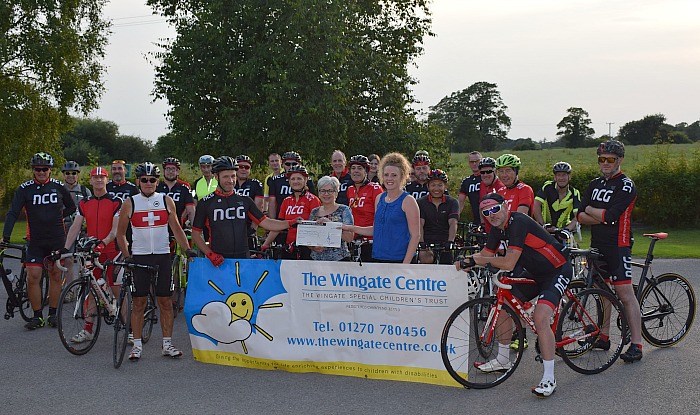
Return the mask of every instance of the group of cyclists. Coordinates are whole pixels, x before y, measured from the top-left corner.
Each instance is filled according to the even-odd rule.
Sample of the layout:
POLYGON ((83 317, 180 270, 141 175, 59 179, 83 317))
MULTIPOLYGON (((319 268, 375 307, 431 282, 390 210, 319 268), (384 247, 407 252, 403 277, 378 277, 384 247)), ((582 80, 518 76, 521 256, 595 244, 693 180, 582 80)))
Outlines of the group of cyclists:
MULTIPOLYGON (((136 185, 126 180, 126 161, 114 159, 109 170, 97 166, 90 171, 91 192, 78 184, 79 165, 71 160, 63 166, 65 184, 51 177, 55 159, 45 153, 35 153, 30 162, 34 176, 16 190, 1 239, 7 243, 21 209, 26 211, 28 227, 27 261, 29 297, 35 317, 25 326, 29 330, 56 325, 56 309, 62 282, 60 271, 47 259, 69 251, 84 227, 88 236, 96 237, 101 262, 121 254, 124 260, 160 266, 155 291, 161 313, 162 355, 178 358, 183 353, 172 345, 172 292, 171 259, 174 240, 194 256, 182 227, 191 225, 193 245, 216 267, 227 258, 250 258, 250 249, 268 250, 273 245, 284 245, 283 258, 292 259, 347 261, 351 259, 350 244, 356 240, 361 261, 397 263, 454 263, 459 270, 486 264, 526 274, 538 284, 513 288, 513 293, 524 301, 538 297, 534 314, 544 365, 543 380, 531 391, 542 398, 555 392, 553 332, 548 329, 550 318, 572 275, 563 245, 549 232, 557 228, 575 229, 579 223, 591 226, 591 246, 599 249, 606 257, 608 275, 625 309, 631 332, 631 345, 621 358, 631 362, 642 359, 639 306, 632 290, 629 263, 631 259, 630 215, 635 199, 634 183, 619 170, 624 157, 624 144, 613 140, 602 143, 597 150, 601 175, 582 193, 570 186, 571 164, 560 161, 553 166, 553 179, 536 192, 519 179, 520 157, 506 153, 495 159, 473 152, 468 155, 471 174, 462 181, 457 199, 447 193, 448 176, 443 170, 432 168, 429 152, 419 150, 410 161, 401 153, 349 157, 338 149, 331 154, 331 172, 314 183, 296 151, 268 155, 269 174, 262 182, 250 176, 253 162, 249 156, 200 156, 199 165, 202 175, 191 185, 179 179, 181 164, 174 156, 164 159, 160 167, 148 161, 135 167, 136 185), (474 223, 481 225, 488 235, 482 251, 456 261, 452 256, 459 218, 468 200, 474 223), (296 225, 306 220, 342 222, 341 247, 296 246, 296 225), (47 266, 51 280, 48 318, 44 319, 39 284, 42 266, 47 266), (438 255, 420 244, 439 244, 446 248, 438 255), (258 247, 258 226, 269 232, 258 247)), ((134 335, 130 361, 140 360, 143 346, 140 337, 141 317, 151 282, 148 273, 136 269, 132 324, 134 335)), ((478 366, 483 372, 508 370, 511 339, 499 336, 499 357, 478 366)), ((90 323, 72 341, 79 342, 92 338, 90 323)), ((593 347, 610 347, 603 335, 593 347)), ((109 276, 106 280, 117 292, 119 283, 109 276)))

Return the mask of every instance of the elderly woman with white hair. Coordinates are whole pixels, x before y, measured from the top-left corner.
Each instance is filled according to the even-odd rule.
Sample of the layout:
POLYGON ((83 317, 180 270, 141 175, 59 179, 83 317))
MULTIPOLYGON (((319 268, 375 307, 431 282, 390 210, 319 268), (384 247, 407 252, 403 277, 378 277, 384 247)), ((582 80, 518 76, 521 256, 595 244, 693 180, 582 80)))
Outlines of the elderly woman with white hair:
MULTIPOLYGON (((337 203, 336 201, 340 188, 340 181, 335 177, 325 176, 318 180, 318 192, 321 202, 321 206, 313 209, 308 220, 315 220, 319 222, 339 222, 343 224, 352 225, 354 221, 351 210, 347 205, 337 203)), ((310 247, 312 260, 337 261, 347 261, 351 258, 347 243, 352 241, 354 236, 353 232, 349 231, 342 231, 341 246, 338 248, 315 246, 317 247, 310 247)))

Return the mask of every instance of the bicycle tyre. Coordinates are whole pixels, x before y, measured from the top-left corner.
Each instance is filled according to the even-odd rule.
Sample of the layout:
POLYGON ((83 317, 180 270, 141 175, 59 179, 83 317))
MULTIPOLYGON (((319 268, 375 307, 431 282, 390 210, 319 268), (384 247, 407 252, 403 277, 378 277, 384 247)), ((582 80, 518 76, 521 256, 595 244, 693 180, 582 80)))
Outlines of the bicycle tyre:
MULTIPOLYGON (((477 298, 461 305, 452 313, 446 322, 441 337, 440 349, 444 366, 453 379, 466 388, 483 389, 493 387, 503 382, 514 372, 521 360, 524 350, 523 345, 524 329, 516 312, 506 305, 500 311, 508 313, 515 328, 520 345, 516 351, 508 348, 512 365, 508 370, 488 373, 483 372, 476 367, 477 362, 484 362, 496 358, 499 349, 491 344, 497 342, 496 334, 497 326, 488 345, 480 341, 481 333, 487 322, 479 319, 479 324, 475 327, 473 315, 483 308, 492 309, 495 304, 495 298, 477 298), (484 356, 485 350, 491 350, 488 355, 484 356)), ((509 327, 508 343, 510 343, 510 335, 512 331, 509 327)))
POLYGON ((90 351, 96 343, 98 338, 101 326, 101 312, 103 311, 99 304, 99 300, 96 293, 89 283, 81 278, 72 282, 63 289, 59 298, 59 302, 57 312, 57 326, 58 332, 61 342, 68 352, 75 355, 83 355, 90 351), (88 319, 92 319, 92 339, 82 342, 76 342, 72 339, 79 334, 84 329, 88 319))
POLYGON ((119 368, 123 361, 128 341, 128 337, 131 325, 132 299, 131 291, 127 288, 124 288, 120 294, 119 305, 117 312, 117 316, 114 323, 113 359, 114 369, 119 368))
POLYGON ((613 364, 621 354, 628 331, 622 305, 617 298, 609 292, 595 288, 580 291, 568 300, 561 310, 555 334, 556 343, 560 343, 565 339, 575 340, 557 349, 563 361, 576 372, 584 374, 596 374, 605 370, 613 364), (608 336, 610 343, 608 349, 594 347, 597 341, 601 340, 600 334, 606 325, 610 328, 608 336), (606 301, 611 307, 605 307, 606 301))
POLYGON ((28 295, 27 278, 27 273, 26 268, 22 266, 20 274, 20 280, 18 284, 17 288, 15 292, 16 298, 20 299, 20 304, 19 311, 22 318, 25 322, 30 322, 33 317, 33 310, 30 303, 28 295))
POLYGON ((665 273, 658 276, 643 289, 640 302, 642 323, 642 334, 645 340, 657 347, 668 347, 676 344, 682 340, 689 331, 693 323, 696 309, 696 301, 694 292, 689 282, 683 277, 674 273, 665 273))
POLYGON ((155 306, 155 299, 152 293, 148 292, 147 301, 146 307, 144 311, 144 322, 142 332, 142 343, 145 344, 150 340, 153 329, 154 324, 157 318, 155 314, 156 307, 155 306))
POLYGON ((184 275, 184 267, 182 262, 183 260, 180 255, 176 255, 173 261, 172 268, 172 279, 174 283, 173 302, 173 318, 176 318, 179 312, 182 305, 182 301, 184 300, 184 289, 183 285, 184 275))
POLYGON ((44 268, 42 271, 40 282, 41 295, 42 307, 49 306, 49 289, 50 279, 48 275, 48 271, 44 268))

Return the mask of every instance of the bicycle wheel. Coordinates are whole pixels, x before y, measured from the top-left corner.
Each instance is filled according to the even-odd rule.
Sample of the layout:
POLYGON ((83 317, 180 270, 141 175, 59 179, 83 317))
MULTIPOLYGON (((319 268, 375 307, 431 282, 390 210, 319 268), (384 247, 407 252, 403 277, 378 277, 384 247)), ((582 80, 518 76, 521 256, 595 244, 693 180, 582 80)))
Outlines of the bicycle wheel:
POLYGON ((118 303, 117 318, 115 318, 114 327, 113 358, 113 366, 118 369, 123 361, 128 341, 128 336, 130 329, 132 301, 132 295, 127 286, 121 291, 118 303))
POLYGON ((568 299, 560 312, 555 335, 559 354, 566 364, 577 372, 584 374, 594 374, 602 372, 613 364, 619 356, 624 345, 624 340, 628 330, 621 303, 614 295, 602 290, 594 288, 581 291, 568 299), (604 335, 607 331, 609 343, 605 342, 604 335))
POLYGON ((177 317, 178 313, 184 299, 182 283, 183 275, 182 259, 180 255, 176 255, 172 263, 172 277, 174 284, 174 291, 172 296, 173 300, 173 318, 177 317))
POLYGON ((657 347, 666 347, 674 345, 684 338, 690 329, 694 320, 696 304, 695 295, 691 285, 684 277, 674 273, 667 273, 658 276, 645 286, 640 300, 642 324, 642 334, 645 340, 657 347))
POLYGON ((48 271, 44 268, 42 271, 40 282, 41 295, 42 305, 43 307, 48 306, 49 302, 49 280, 48 271))
POLYGON ((26 268, 22 265, 20 276, 20 280, 16 289, 15 294, 16 298, 20 299, 20 304, 19 311, 21 316, 24 321, 29 322, 33 317, 33 312, 30 301, 29 301, 27 285, 27 275, 26 268))
POLYGON ((89 283, 81 278, 72 282, 62 290, 57 311, 57 326, 60 339, 67 351, 75 355, 83 355, 92 349, 96 342, 100 331, 101 324, 99 300, 89 283), (85 329, 87 322, 92 322, 91 333, 85 329))
POLYGON ((154 295, 150 291, 147 297, 147 302, 146 307, 144 311, 144 323, 142 331, 142 341, 145 345, 150 339, 153 329, 153 324, 157 321, 157 317, 155 313, 156 308, 154 295))
POLYGON ((444 365, 450 375, 459 383, 465 387, 480 389, 493 387, 503 382, 515 371, 523 355, 523 344, 524 330, 516 313, 510 307, 504 306, 500 312, 509 314, 511 321, 505 321, 497 322, 493 321, 495 314, 495 299, 489 298, 477 298, 463 304, 454 311, 445 324, 441 338, 441 354, 444 365), (507 333, 507 341, 509 345, 514 323, 520 347, 515 351, 508 347, 509 361, 508 367, 500 371, 484 372, 476 367, 482 363, 490 361, 498 356, 497 334, 500 324, 508 324, 507 333), (485 309, 490 311, 487 315, 481 311, 485 309))

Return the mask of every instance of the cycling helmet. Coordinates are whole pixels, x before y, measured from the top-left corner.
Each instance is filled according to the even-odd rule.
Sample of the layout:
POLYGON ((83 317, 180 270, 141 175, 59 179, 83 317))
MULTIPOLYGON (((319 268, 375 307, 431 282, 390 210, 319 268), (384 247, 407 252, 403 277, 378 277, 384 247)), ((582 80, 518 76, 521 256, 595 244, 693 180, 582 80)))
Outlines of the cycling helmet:
POLYGON ((428 183, 432 180, 441 180, 445 183, 449 182, 448 181, 448 177, 446 173, 440 169, 435 169, 431 170, 428 176, 428 183))
POLYGON ((181 163, 180 160, 174 157, 168 157, 163 160, 162 165, 164 167, 168 165, 173 165, 177 167, 178 168, 180 168, 181 163))
POLYGON ((300 154, 294 151, 289 151, 285 153, 284 154, 282 158, 283 161, 290 160, 294 160, 298 162, 299 163, 301 163, 301 159, 300 154))
POLYGON ((236 161, 239 162, 243 161, 248 163, 252 166, 253 165, 253 161, 252 160, 249 156, 245 155, 240 155, 236 156, 236 161))
POLYGON ((30 164, 32 167, 37 166, 41 166, 54 167, 54 160, 52 156, 44 152, 40 152, 33 155, 31 159, 30 164))
POLYGON ((134 172, 136 177, 149 176, 160 177, 160 168, 154 164, 150 162, 145 162, 140 164, 136 168, 134 172))
POLYGON ((307 178, 309 177, 308 171, 305 166, 301 165, 298 165, 290 167, 285 174, 288 179, 292 174, 296 173, 300 173, 303 175, 307 178))
POLYGON ((68 161, 63 165, 62 170, 62 172, 71 171, 80 172, 80 167, 78 163, 74 161, 68 161))
POLYGON ((514 169, 520 168, 521 164, 520 158, 512 154, 503 154, 496 159, 495 168, 510 167, 514 169))
POLYGON ((562 161, 561 161, 553 165, 553 173, 563 172, 565 173, 569 173, 569 175, 572 171, 571 165, 569 163, 562 161))
POLYGON ((615 140, 611 140, 600 143, 597 150, 597 155, 606 154, 614 154, 620 157, 624 157, 625 149, 624 145, 622 142, 615 140))
POLYGON ((199 159, 199 164, 202 165, 209 165, 213 164, 214 160, 214 157, 210 155, 202 155, 199 159))
POLYGON ((429 157, 425 151, 421 151, 417 152, 413 159, 412 163, 414 166, 423 165, 428 165, 432 162, 431 161, 429 157))
POLYGON ((496 160, 490 157, 485 157, 481 159, 480 160, 478 164, 479 170, 483 167, 490 167, 495 168, 496 166, 496 160))
POLYGON ((218 173, 222 171, 229 170, 238 170, 238 165, 236 161, 233 157, 227 156, 221 156, 213 161, 212 168, 212 173, 218 173))
POLYGON ((363 166, 367 172, 369 169, 370 163, 369 158, 363 155, 355 155, 350 158, 350 159, 348 163, 348 166, 357 165, 363 166))
POLYGON ((425 150, 418 150, 414 155, 414 157, 422 155, 424 156, 429 157, 429 152, 425 150))

